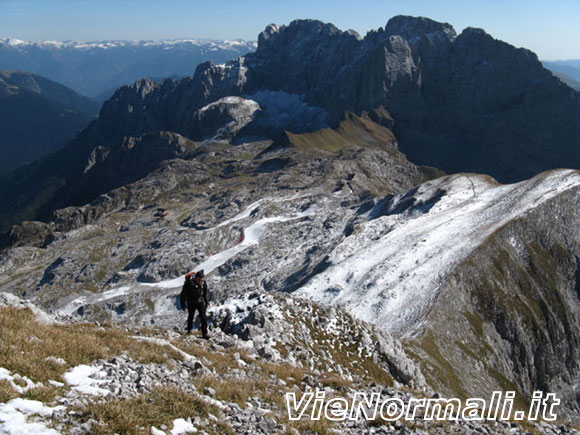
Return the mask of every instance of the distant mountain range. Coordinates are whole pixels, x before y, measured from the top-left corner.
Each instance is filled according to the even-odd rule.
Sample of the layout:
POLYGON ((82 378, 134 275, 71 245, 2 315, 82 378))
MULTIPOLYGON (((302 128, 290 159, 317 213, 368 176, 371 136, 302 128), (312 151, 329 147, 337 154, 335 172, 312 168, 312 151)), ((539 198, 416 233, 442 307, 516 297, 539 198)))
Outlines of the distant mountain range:
POLYGON ((77 132, 88 125, 98 114, 98 104, 64 86, 40 76, 25 72, 14 72, 0 71, 0 174, 30 162, 65 145, 77 132))
POLYGON ((111 95, 117 87, 131 83, 138 79, 145 77, 162 78, 174 76, 187 76, 192 75, 197 65, 205 61, 223 62, 255 50, 257 43, 250 41, 217 41, 189 39, 157 41, 133 41, 67 42, 47 41, 31 42, 8 38, 0 38, 0 69, 11 70, 23 70, 38 74, 63 84, 84 95, 103 101, 111 95))
POLYGON ((567 84, 577 90, 580 90, 580 59, 574 60, 546 61, 542 62, 545 67, 552 71, 567 84))

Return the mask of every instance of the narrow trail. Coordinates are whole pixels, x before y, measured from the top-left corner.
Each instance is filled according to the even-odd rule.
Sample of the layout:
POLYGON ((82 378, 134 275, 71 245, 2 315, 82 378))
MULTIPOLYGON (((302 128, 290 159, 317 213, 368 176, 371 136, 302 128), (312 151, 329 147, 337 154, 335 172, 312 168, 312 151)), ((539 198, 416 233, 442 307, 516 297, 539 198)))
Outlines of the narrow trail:
MULTIPOLYGON (((301 219, 315 214, 315 210, 308 209, 304 212, 292 215, 262 218, 242 230, 241 235, 233 246, 214 254, 196 266, 193 270, 204 270, 206 275, 211 273, 232 258, 251 246, 257 245, 270 224, 282 223, 301 219)), ((62 314, 72 314, 84 305, 97 303, 109 300, 120 296, 145 292, 152 288, 159 289, 177 289, 183 285, 184 275, 175 278, 154 283, 137 283, 108 290, 103 293, 75 298, 57 311, 62 314)), ((259 200, 248 207, 240 214, 206 231, 210 231, 248 217, 267 200, 259 200)), ((275 199, 276 202, 290 200, 297 197, 288 197, 290 198, 275 199)))

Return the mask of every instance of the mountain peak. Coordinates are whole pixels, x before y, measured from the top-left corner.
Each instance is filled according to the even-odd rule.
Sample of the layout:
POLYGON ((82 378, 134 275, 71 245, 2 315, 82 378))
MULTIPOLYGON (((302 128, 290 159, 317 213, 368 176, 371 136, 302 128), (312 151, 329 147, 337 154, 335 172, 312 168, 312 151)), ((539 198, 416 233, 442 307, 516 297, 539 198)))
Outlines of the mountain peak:
POLYGON ((411 42, 426 35, 437 34, 441 34, 450 40, 454 40, 457 35, 455 29, 448 23, 441 23, 425 17, 418 17, 399 15, 390 19, 387 23, 385 30, 388 35, 398 35, 411 42))
POLYGON ((268 51, 272 47, 276 46, 282 42, 285 45, 294 45, 317 44, 323 41, 339 37, 353 38, 357 40, 361 39, 359 34, 351 30, 347 31, 343 31, 339 29, 333 24, 311 19, 298 19, 291 22, 287 25, 270 24, 259 34, 257 53, 268 51))

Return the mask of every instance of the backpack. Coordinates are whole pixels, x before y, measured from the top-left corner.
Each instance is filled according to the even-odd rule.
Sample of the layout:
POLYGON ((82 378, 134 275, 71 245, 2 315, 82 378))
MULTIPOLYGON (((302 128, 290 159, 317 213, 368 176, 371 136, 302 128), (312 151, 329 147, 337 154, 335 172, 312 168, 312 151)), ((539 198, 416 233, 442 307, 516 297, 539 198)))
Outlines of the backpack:
POLYGON ((183 285, 182 290, 180 294, 180 303, 182 308, 186 308, 186 302, 190 301, 192 296, 194 296, 190 294, 194 291, 193 287, 194 287, 191 281, 191 277, 195 275, 195 272, 191 272, 185 275, 185 281, 183 285))

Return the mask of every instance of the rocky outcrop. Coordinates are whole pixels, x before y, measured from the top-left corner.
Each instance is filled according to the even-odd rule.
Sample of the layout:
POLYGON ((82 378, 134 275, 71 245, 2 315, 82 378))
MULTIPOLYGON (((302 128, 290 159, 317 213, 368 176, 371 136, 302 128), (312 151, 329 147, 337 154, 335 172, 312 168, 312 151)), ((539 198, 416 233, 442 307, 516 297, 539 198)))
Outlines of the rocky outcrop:
POLYGON ((231 140, 236 134, 253 120, 260 108, 259 104, 254 101, 239 97, 225 97, 198 110, 193 116, 192 131, 190 136, 199 140, 205 139, 226 140, 231 140))
MULTIPOLYGON (((573 426, 543 422, 469 421, 447 415, 447 421, 433 421, 422 402, 430 397, 432 408, 445 403, 439 394, 419 387, 420 372, 415 368, 413 381, 402 387, 384 368, 386 358, 391 362, 394 351, 409 369, 414 366, 401 350, 399 344, 387 335, 381 335, 338 310, 323 309, 289 297, 283 298, 254 294, 247 300, 236 300, 219 310, 219 318, 235 328, 246 317, 252 327, 252 339, 244 340, 213 327, 210 340, 203 340, 195 334, 185 335, 166 329, 116 327, 78 323, 68 316, 56 327, 51 316, 14 296, 0 293, 0 308, 7 317, 3 331, 14 333, 20 326, 35 331, 27 339, 34 352, 42 348, 41 359, 25 364, 42 370, 31 372, 30 377, 19 374, 24 363, 12 362, 9 369, 0 366, 5 402, 0 405, 0 429, 10 434, 17 431, 83 434, 106 430, 130 430, 149 431, 153 434, 202 431, 265 434, 289 431, 306 432, 322 423, 318 420, 308 420, 311 410, 299 421, 290 421, 285 398, 285 393, 294 393, 298 400, 310 393, 324 394, 324 402, 336 398, 363 403, 362 395, 377 402, 377 410, 394 401, 408 407, 412 420, 374 418, 373 405, 361 404, 366 412, 336 421, 324 421, 322 427, 348 434, 358 434, 367 429, 374 432, 420 434, 432 432, 453 433, 520 434, 531 430, 548 434, 578 434, 573 426), (56 343, 48 336, 64 332, 85 339, 73 344, 56 343), (345 354, 340 361, 329 358, 336 352, 345 354), (376 340, 387 354, 377 353, 376 340), (338 371, 326 371, 325 364, 331 364, 338 371), (278 341, 276 349, 267 344, 273 339, 278 341), (118 350, 109 354, 110 346, 118 350)), ((5 336, 14 349, 14 337, 5 336)))
POLYGON ((76 195, 87 198, 92 198, 98 195, 132 183, 144 177, 160 167, 161 162, 181 157, 187 152, 195 149, 195 144, 189 140, 177 134, 168 132, 160 132, 137 137, 125 137, 120 145, 111 149, 98 147, 92 150, 82 175, 76 187, 76 195))
POLYGON ((389 334, 354 319, 340 309, 318 306, 313 306, 288 296, 280 295, 275 296, 255 293, 246 299, 234 300, 223 309, 219 307, 213 309, 212 321, 227 333, 235 334, 246 341, 251 341, 256 348, 258 353, 270 359, 285 359, 292 362, 301 361, 308 366, 343 374, 352 373, 353 368, 348 361, 340 362, 341 358, 333 356, 329 359, 320 358, 320 354, 339 352, 353 352, 352 346, 359 348, 354 351, 364 358, 369 358, 390 374, 397 382, 417 388, 426 388, 425 381, 419 369, 407 356, 399 342, 389 334), (323 345, 314 341, 328 342, 328 349, 323 345), (297 351, 297 343, 302 343, 301 350, 297 351), (350 342, 354 336, 359 338, 354 342, 350 342))

